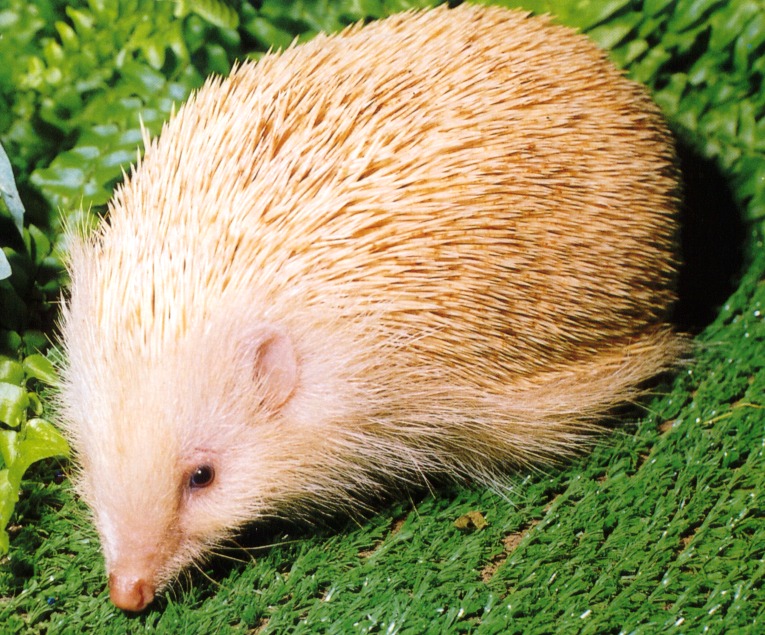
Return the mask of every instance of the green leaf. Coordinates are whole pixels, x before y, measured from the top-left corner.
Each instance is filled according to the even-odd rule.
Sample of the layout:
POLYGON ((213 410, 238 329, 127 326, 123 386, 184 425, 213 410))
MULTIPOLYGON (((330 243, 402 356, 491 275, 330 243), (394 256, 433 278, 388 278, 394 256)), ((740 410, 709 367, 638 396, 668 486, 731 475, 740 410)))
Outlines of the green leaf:
MULTIPOLYGON (((583 0, 575 5, 573 4, 568 5, 568 15, 565 16, 564 23, 586 30, 590 29, 606 21, 612 16, 619 11, 630 4, 630 0, 583 0)), ((555 2, 551 2, 553 15, 561 12, 555 2)))
MULTIPOLYGON (((17 190, 14 178, 13 171, 10 161, 1 143, 0 145, 0 196, 4 202, 10 213, 16 227, 20 234, 23 232, 23 219, 25 211, 17 190)), ((4 277, 0 271, 0 280, 4 277)))
POLYGON ((655 100, 662 108, 666 112, 676 113, 678 109, 680 101, 683 96, 688 83, 687 76, 683 73, 677 73, 672 75, 667 85, 660 91, 654 95, 655 100))
POLYGON ((221 28, 234 29, 239 26, 239 14, 223 0, 185 0, 189 9, 210 23, 221 28))
POLYGON ((26 355, 32 355, 46 348, 50 342, 49 338, 42 331, 30 329, 27 329, 24 333, 23 337, 24 351, 26 355))
POLYGON ((632 77, 638 81, 643 83, 650 84, 655 80, 661 69, 671 58, 671 55, 660 46, 656 46, 652 48, 647 48, 647 44, 643 41, 638 41, 642 44, 646 44, 646 49, 641 49, 641 53, 645 50, 647 51, 644 57, 637 62, 631 72, 632 77))
POLYGON ((27 395, 29 400, 28 411, 37 417, 42 416, 44 409, 43 404, 38 394, 28 390, 27 395))
POLYGON ((21 386, 2 381, 0 381, 0 421, 12 427, 17 428, 24 420, 26 411, 29 401, 26 390, 21 386))
POLYGON ((273 24, 273 22, 262 17, 257 16, 248 21, 244 26, 244 30, 253 37, 266 49, 285 49, 290 45, 294 38, 292 34, 279 28, 273 24))
POLYGON ((647 15, 654 16, 663 11, 671 4, 676 0, 645 0, 643 6, 643 10, 647 15))
POLYGON ((23 338, 15 330, 0 329, 0 349, 5 351, 16 352, 23 346, 24 342, 23 338))
POLYGON ((7 257, 4 252, 0 249, 0 280, 10 277, 12 272, 10 264, 7 257))
POLYGON ((157 70, 161 69, 165 61, 166 48, 163 43, 152 40, 143 45, 142 50, 149 64, 153 69, 157 70))
POLYGON ((140 93, 153 93, 162 90, 166 82, 165 76, 151 67, 151 66, 131 61, 124 64, 121 70, 123 77, 127 79, 130 83, 138 84, 142 87, 136 89, 140 93))
POLYGON ((353 0, 349 3, 350 7, 350 12, 361 17, 381 18, 384 14, 383 7, 380 0, 353 0))
MULTIPOLYGON (((727 55, 733 42, 742 35, 750 25, 758 26, 756 20, 759 16, 761 21, 763 8, 750 3, 740 3, 727 7, 725 11, 718 12, 711 21, 712 31, 709 41, 709 50, 718 51, 727 55)), ((760 30, 756 29, 757 35, 761 34, 760 30)))
POLYGON ((24 466, 22 475, 30 465, 38 461, 56 456, 67 457, 70 451, 68 443, 58 430, 49 421, 39 418, 32 418, 23 427, 23 439, 19 445, 19 454, 20 460, 16 462, 24 466))
POLYGON ((17 360, 5 355, 0 355, 0 381, 1 381, 13 384, 21 385, 24 380, 24 369, 21 363, 17 361, 17 360))
POLYGON ((75 27, 78 33, 85 33, 92 30, 95 23, 94 17, 86 11, 78 10, 71 6, 67 6, 65 10, 67 15, 71 20, 75 27))
POLYGON ((641 17, 637 14, 631 14, 625 19, 618 19, 608 22, 589 31, 588 36, 592 38, 598 45, 605 49, 611 49, 624 40, 637 25, 641 17))
POLYGON ((627 66, 648 50, 649 46, 645 40, 631 40, 625 44, 614 49, 610 52, 611 57, 618 66, 623 67, 627 66))
POLYGON ((9 469, 2 469, 0 472, 0 555, 7 553, 9 548, 9 537, 6 528, 14 509, 15 505, 18 500, 18 487, 14 487, 9 478, 9 469))
POLYGON ((50 239, 40 229, 35 226, 30 224, 27 229, 28 231, 30 242, 30 255, 34 263, 38 265, 50 254, 51 248, 50 239))
POLYGON ((42 419, 34 418, 27 421, 19 432, 11 430, 0 430, 0 452, 6 467, 0 471, 0 555, 8 551, 8 536, 5 530, 18 500, 18 491, 23 477, 29 466, 38 461, 56 456, 68 457, 70 451, 68 443, 52 424, 42 419))
POLYGON ((716 5, 719 4, 719 0, 680 0, 677 5, 673 13, 673 17, 669 26, 669 30, 677 32, 683 31, 691 27, 703 19, 706 14, 716 5))
POLYGON ((37 379, 50 386, 56 385, 57 381, 57 375, 52 363, 45 357, 40 354, 33 354, 26 357, 23 362, 23 370, 29 376, 37 379))
POLYGON ((14 464, 18 455, 18 432, 6 429, 0 429, 0 454, 6 467, 14 464))
POLYGON ((65 22, 59 21, 54 25, 61 41, 65 49, 69 49, 75 51, 79 48, 79 42, 75 30, 65 22))

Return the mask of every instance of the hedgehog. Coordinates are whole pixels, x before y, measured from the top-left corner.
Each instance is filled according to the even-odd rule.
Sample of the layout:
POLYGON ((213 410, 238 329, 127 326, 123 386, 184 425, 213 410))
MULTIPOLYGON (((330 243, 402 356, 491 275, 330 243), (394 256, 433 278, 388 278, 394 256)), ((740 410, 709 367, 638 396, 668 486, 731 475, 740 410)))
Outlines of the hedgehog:
POLYGON ((624 76, 589 39, 546 18, 507 9, 462 5, 399 14, 236 65, 227 78, 213 77, 172 116, 115 192, 106 219, 89 235, 75 236, 67 259, 71 283, 60 317, 64 357, 59 398, 62 424, 74 450, 76 489, 90 509, 102 543, 111 599, 121 609, 140 612, 187 566, 199 562, 248 523, 352 511, 389 491, 453 478, 503 488, 513 471, 552 463, 582 450, 616 406, 638 399, 650 379, 674 367, 684 343, 672 325, 679 183, 671 134, 645 89, 624 76))

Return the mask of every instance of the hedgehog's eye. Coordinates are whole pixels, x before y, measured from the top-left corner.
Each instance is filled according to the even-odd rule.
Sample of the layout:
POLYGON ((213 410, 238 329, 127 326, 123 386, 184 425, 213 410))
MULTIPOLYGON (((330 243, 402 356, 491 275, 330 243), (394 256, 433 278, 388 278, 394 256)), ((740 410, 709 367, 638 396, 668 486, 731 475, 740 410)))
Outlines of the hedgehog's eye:
POLYGON ((209 465, 200 465, 192 473, 189 479, 189 487, 192 489, 200 489, 208 486, 213 482, 215 474, 213 467, 209 465))

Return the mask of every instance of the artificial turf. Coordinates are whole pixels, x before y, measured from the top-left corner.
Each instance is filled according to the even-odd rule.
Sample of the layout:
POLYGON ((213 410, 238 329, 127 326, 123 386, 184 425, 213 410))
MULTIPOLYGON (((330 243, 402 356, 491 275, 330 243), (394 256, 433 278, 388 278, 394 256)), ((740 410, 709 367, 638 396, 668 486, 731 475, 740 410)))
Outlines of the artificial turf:
MULTIPOLYGON (((765 633, 765 249, 761 230, 765 209, 765 4, 759 1, 647 1, 641 2, 512 2, 535 9, 557 9, 562 19, 583 26, 639 79, 649 84, 683 142, 689 205, 684 214, 687 265, 681 284, 680 323, 697 332, 692 361, 659 383, 641 411, 625 411, 624 420, 588 454, 564 466, 514 475, 513 487, 503 494, 476 487, 452 487, 382 504, 377 515, 315 529, 282 525, 254 528, 243 540, 251 551, 231 551, 176 584, 144 613, 131 617, 108 603, 97 538, 68 484, 54 481, 55 462, 37 465, 28 476, 11 528, 11 551, 0 567, 0 633, 619 633, 765 633), (474 511, 486 526, 458 528, 454 522, 474 511), (581 5, 589 6, 590 15, 576 14, 581 5)), ((293 14, 277 24, 285 32, 301 6, 320 14, 321 3, 283 3, 293 14)))

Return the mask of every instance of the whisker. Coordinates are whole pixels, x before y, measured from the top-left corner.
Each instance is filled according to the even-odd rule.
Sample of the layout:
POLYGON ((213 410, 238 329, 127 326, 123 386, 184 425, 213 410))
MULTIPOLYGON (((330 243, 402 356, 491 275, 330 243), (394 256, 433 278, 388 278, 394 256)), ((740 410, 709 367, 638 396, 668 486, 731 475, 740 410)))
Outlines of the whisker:
POLYGON ((204 570, 200 563, 196 562, 197 561, 192 561, 192 565, 204 578, 215 586, 221 588, 223 584, 216 580, 207 573, 204 570))
POLYGON ((294 539, 290 540, 286 540, 277 542, 272 542, 267 544, 254 546, 245 546, 233 540, 229 540, 234 544, 231 546, 224 546, 222 545, 217 548, 216 553, 220 553, 217 550, 227 550, 231 551, 236 550, 241 550, 248 553, 255 551, 264 551, 272 548, 290 545, 302 542, 302 539, 294 539))

